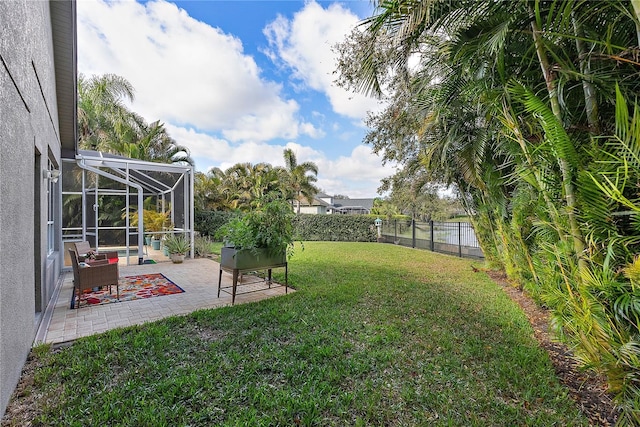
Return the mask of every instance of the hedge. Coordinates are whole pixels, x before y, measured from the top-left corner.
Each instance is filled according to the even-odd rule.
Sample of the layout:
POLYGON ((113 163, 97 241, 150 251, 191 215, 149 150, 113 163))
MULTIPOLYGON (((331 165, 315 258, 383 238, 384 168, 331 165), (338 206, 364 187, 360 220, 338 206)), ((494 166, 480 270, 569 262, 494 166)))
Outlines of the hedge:
MULTIPOLYGON (((375 242, 377 237, 374 220, 371 216, 363 215, 338 215, 334 214, 328 215, 301 214, 294 217, 294 224, 296 239, 306 241, 358 241, 375 242)), ((215 236, 217 230, 238 213, 226 211, 195 211, 195 228, 202 236, 215 236)))
POLYGON ((326 215, 303 214, 295 216, 294 223, 297 239, 305 241, 350 241, 375 242, 377 239, 376 229, 374 223, 374 219, 366 215, 340 215, 336 214, 326 215))
POLYGON ((194 213, 195 228, 201 235, 206 236, 214 237, 218 229, 232 218, 240 214, 232 211, 204 211, 196 210, 194 213))

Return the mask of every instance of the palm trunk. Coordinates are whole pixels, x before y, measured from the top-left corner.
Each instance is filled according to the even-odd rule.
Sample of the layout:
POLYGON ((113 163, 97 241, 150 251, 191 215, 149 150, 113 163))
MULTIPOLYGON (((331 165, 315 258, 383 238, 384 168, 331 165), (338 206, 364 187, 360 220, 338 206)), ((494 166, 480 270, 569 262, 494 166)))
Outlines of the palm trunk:
MULTIPOLYGON (((585 247, 582 236, 576 217, 576 212, 577 208, 576 203, 575 189, 571 167, 568 161, 564 156, 560 149, 558 152, 558 162, 562 177, 562 185, 564 192, 568 219, 574 250, 578 260, 578 265, 581 270, 587 266, 583 258, 583 254, 585 247)), ((534 18, 531 23, 534 41, 539 62, 545 79, 552 111, 558 121, 562 123, 562 118, 561 109, 557 93, 554 76, 545 51, 540 30, 534 18)))
POLYGON ((636 27, 638 43, 639 47, 640 45, 640 0, 631 0, 631 4, 634 10, 636 17, 636 23, 635 21, 636 27))
MULTIPOLYGON (((532 155, 527 141, 523 135, 518 125, 510 105, 506 101, 503 104, 502 116, 503 124, 512 132, 516 139, 524 156, 528 168, 532 173, 535 179, 538 188, 545 202, 547 209, 552 220, 556 225, 560 224, 560 215, 555 205, 549 196, 549 192, 545 191, 545 187, 543 173, 538 166, 532 155)), ((564 239, 564 236, 558 230, 560 239, 564 239)))
POLYGON ((584 32, 581 25, 577 22, 574 11, 572 13, 572 20, 576 38, 575 37, 577 51, 579 58, 580 71, 583 76, 582 81, 587 117, 590 129, 592 135, 598 135, 600 131, 597 102, 595 89, 590 80, 591 71, 589 62, 587 59, 587 51, 585 48, 583 40, 584 36, 584 32))

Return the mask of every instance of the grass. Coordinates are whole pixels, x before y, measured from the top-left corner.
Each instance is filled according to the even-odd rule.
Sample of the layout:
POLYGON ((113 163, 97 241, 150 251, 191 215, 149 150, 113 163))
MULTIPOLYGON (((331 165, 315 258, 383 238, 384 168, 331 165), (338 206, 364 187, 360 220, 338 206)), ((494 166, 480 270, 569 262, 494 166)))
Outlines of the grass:
POLYGON ((72 346, 56 352, 40 349, 32 355, 39 360, 30 394, 39 394, 36 425, 203 425, 250 426, 270 425, 441 426, 588 425, 557 379, 548 357, 533 338, 533 331, 519 308, 484 274, 472 272, 470 261, 397 246, 371 243, 306 242, 304 252, 298 248, 290 263, 289 281, 298 291, 290 295, 256 303, 203 311, 81 339, 72 346))

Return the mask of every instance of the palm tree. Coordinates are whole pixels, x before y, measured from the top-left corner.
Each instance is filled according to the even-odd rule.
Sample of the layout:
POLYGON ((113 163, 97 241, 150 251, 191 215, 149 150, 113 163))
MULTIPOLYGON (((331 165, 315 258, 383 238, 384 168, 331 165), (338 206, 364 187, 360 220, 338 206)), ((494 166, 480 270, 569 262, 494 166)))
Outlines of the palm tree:
POLYGON ((94 76, 90 78, 80 75, 78 81, 78 102, 79 144, 81 148, 103 151, 143 160, 167 163, 193 164, 188 148, 178 144, 174 139, 169 136, 164 125, 159 120, 149 124, 139 115, 129 109, 124 103, 133 101, 133 86, 125 79, 112 73, 101 76, 94 76))
POLYGON ((222 177, 224 173, 220 168, 212 168, 206 173, 200 172, 196 172, 194 178, 194 202, 195 208, 201 210, 214 211, 223 210, 227 207, 224 202, 224 196, 222 192, 223 184, 222 177))
POLYGON ((143 160, 155 162, 172 163, 187 164, 194 165, 194 161, 190 158, 190 153, 187 147, 180 145, 172 138, 168 134, 164 125, 159 121, 155 121, 150 124, 142 123, 140 127, 140 131, 139 138, 135 144, 137 151, 134 157, 143 160))
POLYGON ((292 207, 294 199, 297 203, 297 214, 300 214, 300 202, 303 197, 311 204, 319 189, 313 183, 317 181, 318 167, 314 162, 305 162, 298 164, 296 156, 292 149, 284 149, 285 168, 288 174, 288 182, 291 193, 291 197, 292 207))
MULTIPOLYGON (((359 69, 343 59, 345 85, 382 96, 385 87, 392 91, 392 101, 388 110, 368 120, 376 126, 367 138, 386 159, 404 163, 405 172, 422 168, 433 178, 455 183, 480 224, 484 253, 494 253, 509 273, 554 310, 556 318, 584 362, 610 372, 611 388, 632 399, 638 388, 633 382, 639 368, 636 338, 625 342, 619 338, 633 336, 637 328, 631 316, 610 309, 637 301, 629 281, 616 276, 633 259, 620 242, 636 245, 638 239, 626 238, 613 213, 630 208, 623 201, 631 196, 630 187, 621 185, 628 194, 616 198, 618 183, 639 182, 629 166, 634 155, 615 149, 615 115, 626 108, 616 101, 616 84, 620 86, 619 99, 632 99, 639 90, 637 51, 638 29, 637 2, 621 1, 594 2, 579 0, 457 0, 396 0, 378 2, 377 14, 364 22, 364 42, 342 49, 360 62, 359 69), (626 364, 622 376, 614 366, 616 360, 626 364), (409 67, 410 59, 420 57, 419 67, 409 67), (611 325, 615 333, 608 333, 602 325, 611 325), (591 176, 605 183, 599 189, 591 176), (622 170, 631 173, 623 178, 616 174, 622 170)), ((640 420, 639 411, 631 405, 624 409, 631 419, 640 420)))
POLYGON ((106 74, 102 76, 93 76, 88 78, 81 73, 78 78, 78 123, 79 143, 82 148, 100 150, 107 148, 115 136, 117 128, 132 122, 133 118, 125 103, 134 99, 134 88, 125 78, 112 74, 106 74))

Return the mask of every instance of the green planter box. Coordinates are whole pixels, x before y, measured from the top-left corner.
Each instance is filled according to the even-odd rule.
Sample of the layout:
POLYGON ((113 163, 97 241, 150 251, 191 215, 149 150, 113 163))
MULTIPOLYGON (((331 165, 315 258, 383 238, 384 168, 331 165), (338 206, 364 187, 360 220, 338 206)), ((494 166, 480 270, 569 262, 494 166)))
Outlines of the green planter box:
POLYGON ((229 269, 245 270, 258 269, 264 269, 275 266, 280 266, 286 263, 286 253, 279 254, 275 255, 267 253, 266 249, 260 249, 257 255, 249 250, 240 250, 230 247, 222 247, 221 252, 221 259, 220 264, 222 268, 229 269))

